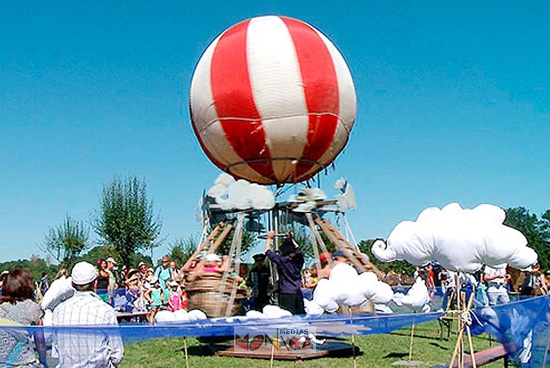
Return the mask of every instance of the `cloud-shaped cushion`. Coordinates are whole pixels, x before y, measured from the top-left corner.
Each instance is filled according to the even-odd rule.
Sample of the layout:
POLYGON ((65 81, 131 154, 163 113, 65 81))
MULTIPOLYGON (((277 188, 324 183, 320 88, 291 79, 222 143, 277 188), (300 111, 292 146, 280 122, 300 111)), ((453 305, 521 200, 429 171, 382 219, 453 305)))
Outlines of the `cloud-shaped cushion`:
POLYGON ((434 207, 425 209, 418 217, 416 221, 403 221, 396 226, 388 238, 387 243, 379 240, 372 245, 372 253, 380 260, 386 262, 397 260, 405 260, 415 265, 423 265, 433 260, 437 260, 444 268, 454 271, 475 272, 484 264, 497 268, 502 268, 508 264, 514 267, 523 269, 537 262, 537 255, 533 249, 527 247, 527 240, 521 232, 502 224, 505 218, 505 212, 499 207, 487 204, 483 204, 471 209, 462 209, 458 203, 452 203, 441 209, 434 207))

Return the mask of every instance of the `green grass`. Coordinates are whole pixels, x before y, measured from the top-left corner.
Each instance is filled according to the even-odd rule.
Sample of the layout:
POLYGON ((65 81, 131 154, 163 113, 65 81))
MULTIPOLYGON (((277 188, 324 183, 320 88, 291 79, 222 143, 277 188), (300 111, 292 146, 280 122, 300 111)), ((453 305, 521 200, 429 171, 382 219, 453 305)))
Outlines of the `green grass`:
MULTIPOLYGON (((125 346, 126 352, 121 368, 148 368, 185 367, 184 338, 150 340, 125 346)), ((356 344, 363 353, 356 358, 358 367, 389 367, 396 361, 408 359, 410 339, 410 328, 406 328, 383 335, 356 336, 356 344)), ((415 334, 412 360, 424 362, 426 367, 450 361, 456 342, 456 333, 451 334, 451 339, 447 341, 439 341, 439 334, 437 321, 415 326, 415 334)), ((206 344, 202 344, 193 338, 187 338, 188 354, 190 367, 214 367, 219 368, 242 367, 252 368, 259 367, 265 368, 270 366, 269 360, 222 357, 214 356, 206 344)), ((322 358, 300 361, 274 361, 274 367, 342 367, 353 367, 353 357, 346 358, 322 358)), ((479 351, 497 345, 496 341, 492 341, 486 336, 474 338, 474 350, 479 351)), ((502 361, 497 361, 484 367, 503 367, 502 361)), ((351 344, 351 337, 345 341, 351 344)))

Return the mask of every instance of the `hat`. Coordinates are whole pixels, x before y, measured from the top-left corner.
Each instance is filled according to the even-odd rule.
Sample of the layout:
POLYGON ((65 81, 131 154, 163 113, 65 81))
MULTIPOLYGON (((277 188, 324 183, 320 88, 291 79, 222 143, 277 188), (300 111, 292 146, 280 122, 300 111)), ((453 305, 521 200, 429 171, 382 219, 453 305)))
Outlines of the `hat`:
POLYGON ((146 263, 142 262, 140 262, 137 267, 138 269, 142 267, 143 266, 147 266, 146 263))
POLYGON ((264 253, 259 253, 252 256, 252 257, 255 261, 257 260, 261 260, 259 259, 263 260, 267 257, 266 256, 264 253))
POLYGON ((73 268, 71 273, 72 281, 75 285, 84 285, 88 284, 92 282, 96 279, 97 274, 96 270, 92 264, 83 261, 76 264, 73 268))
POLYGON ((328 253, 321 253, 319 257, 321 262, 324 263, 328 263, 330 259, 331 260, 332 260, 332 256, 331 254, 327 252, 328 253))
POLYGON ((117 265, 117 263, 114 258, 110 257, 106 259, 106 262, 110 262, 114 264, 115 265, 117 265))
POLYGON ((280 254, 284 255, 288 255, 294 252, 295 251, 295 247, 293 242, 292 239, 288 238, 286 238, 283 242, 279 248, 280 254))
POLYGON ((206 255, 205 260, 208 262, 214 262, 219 261, 222 259, 216 254, 214 253, 210 253, 206 255))
POLYGON ((346 256, 342 250, 335 250, 337 251, 333 252, 333 257, 346 257, 346 256))
POLYGON ((138 281, 139 279, 137 275, 135 274, 133 275, 125 281, 127 282, 125 283, 128 283, 134 281, 138 281))
POLYGON ((180 285, 177 283, 179 282, 177 282, 173 280, 169 282, 169 285, 172 287, 180 285))

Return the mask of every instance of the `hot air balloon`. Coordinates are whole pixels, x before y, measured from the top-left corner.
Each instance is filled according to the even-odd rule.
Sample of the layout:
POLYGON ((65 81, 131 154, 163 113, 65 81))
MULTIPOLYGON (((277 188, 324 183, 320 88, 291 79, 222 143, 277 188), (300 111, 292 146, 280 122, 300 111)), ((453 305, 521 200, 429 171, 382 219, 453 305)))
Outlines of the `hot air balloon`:
POLYGON ((262 184, 296 183, 309 179, 329 165, 345 147, 356 117, 356 95, 350 71, 343 57, 331 41, 318 30, 300 20, 277 16, 264 16, 246 20, 227 29, 210 44, 198 62, 192 79, 190 95, 190 108, 193 128, 201 146, 208 157, 216 166, 236 178, 262 184))

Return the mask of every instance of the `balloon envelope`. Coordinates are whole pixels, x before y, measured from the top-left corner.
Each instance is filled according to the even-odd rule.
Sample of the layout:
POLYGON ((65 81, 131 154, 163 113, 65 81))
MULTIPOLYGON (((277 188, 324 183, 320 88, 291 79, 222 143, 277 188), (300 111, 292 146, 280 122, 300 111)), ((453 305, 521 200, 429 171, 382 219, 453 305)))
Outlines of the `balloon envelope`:
POLYGON ((213 41, 205 51, 198 63, 191 82, 190 105, 193 128, 204 151, 216 166, 235 177, 262 184, 297 183, 308 179, 330 164, 346 145, 356 117, 356 95, 350 71, 341 54, 328 38, 311 26, 296 19, 274 16, 266 16, 247 20, 229 28, 213 41))

